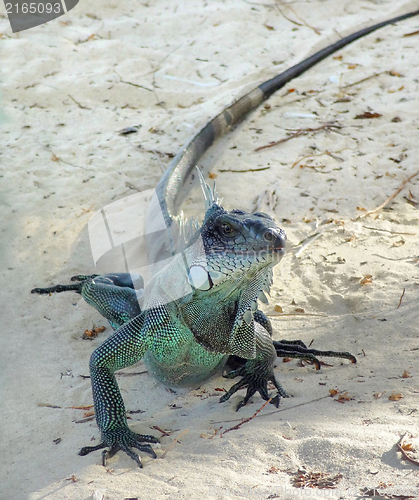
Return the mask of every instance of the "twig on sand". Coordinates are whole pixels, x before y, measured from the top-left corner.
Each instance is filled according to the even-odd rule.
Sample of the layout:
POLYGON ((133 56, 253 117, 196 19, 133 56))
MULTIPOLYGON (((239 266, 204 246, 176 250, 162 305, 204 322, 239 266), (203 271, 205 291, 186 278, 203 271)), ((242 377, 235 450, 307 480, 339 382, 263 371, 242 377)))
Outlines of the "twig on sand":
POLYGON ((220 437, 221 437, 226 433, 230 431, 239 429, 243 424, 248 422, 256 417, 258 413, 259 413, 271 402, 272 398, 269 398, 251 417, 244 419, 242 419, 239 423, 232 427, 227 429, 222 433, 220 433, 220 437))
POLYGON ((390 202, 402 191, 406 184, 412 180, 413 178, 419 174, 419 171, 416 172, 403 181, 399 188, 378 207, 372 210, 366 212, 360 215, 354 219, 355 221, 363 218, 368 217, 367 216, 377 212, 383 208, 390 202))
POLYGON ((287 137, 260 147, 255 149, 256 152, 265 149, 270 148, 302 135, 306 135, 313 132, 318 132, 322 130, 329 130, 333 128, 337 128, 338 130, 342 126, 328 122, 316 128, 300 129, 295 132, 287 137))
POLYGON ((164 458, 168 452, 172 449, 175 444, 176 443, 180 443, 180 438, 188 432, 188 429, 185 429, 180 435, 176 437, 170 445, 166 448, 164 452, 161 456, 160 458, 164 458))
POLYGON ((407 289, 403 288, 403 291, 400 298, 399 303, 397 307, 397 309, 399 309, 401 305, 402 301, 403 298, 405 294, 405 290, 407 289))
POLYGON ((93 109, 85 106, 84 106, 77 101, 69 94, 68 95, 73 101, 73 102, 77 104, 80 109, 83 109, 89 110, 93 109))
MULTIPOLYGON (((324 396, 292 406, 284 408, 277 409, 270 412, 264 413, 261 415, 257 415, 262 408, 263 410, 263 407, 251 417, 252 420, 255 416, 259 417, 263 417, 271 415, 275 413, 282 412, 290 410, 313 403, 329 398, 330 398, 330 394, 326 395, 328 396, 324 396)), ((211 424, 217 424, 219 423, 234 422, 240 419, 231 419, 233 420, 216 421, 212 421, 211 424)))

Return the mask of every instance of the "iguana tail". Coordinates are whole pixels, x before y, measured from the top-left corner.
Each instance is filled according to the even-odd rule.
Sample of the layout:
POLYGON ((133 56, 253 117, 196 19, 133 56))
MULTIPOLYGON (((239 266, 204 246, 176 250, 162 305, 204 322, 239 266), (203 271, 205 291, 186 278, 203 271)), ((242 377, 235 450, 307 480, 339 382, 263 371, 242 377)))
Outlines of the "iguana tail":
POLYGON ((178 206, 193 179, 193 171, 202 155, 219 139, 239 123, 252 111, 279 89, 330 55, 349 44, 387 25, 418 15, 418 10, 379 23, 360 30, 317 52, 311 56, 271 79, 263 83, 228 107, 205 125, 177 155, 157 186, 157 192, 162 210, 166 219, 166 222, 169 226, 178 213, 178 206))

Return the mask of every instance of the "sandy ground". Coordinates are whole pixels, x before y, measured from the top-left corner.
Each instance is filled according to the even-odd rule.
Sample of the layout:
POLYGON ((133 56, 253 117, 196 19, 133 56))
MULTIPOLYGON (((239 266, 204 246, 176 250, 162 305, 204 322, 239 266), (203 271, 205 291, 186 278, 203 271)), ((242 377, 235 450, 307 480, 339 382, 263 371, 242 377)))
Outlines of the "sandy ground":
MULTIPOLYGON (((357 366, 336 359, 317 373, 312 366, 278 360, 277 375, 292 398, 282 401, 280 409, 265 407, 256 418, 219 438, 220 433, 255 413, 263 403, 258 396, 237 415, 234 410, 241 394, 220 406, 218 390, 232 384, 219 376, 196 389, 169 391, 146 374, 117 377, 129 411, 133 430, 162 436, 155 426, 168 431, 157 448, 158 460, 144 456, 142 471, 122 452, 102 468, 99 452, 83 457, 76 455, 81 446, 98 443, 99 434, 94 420, 81 423, 85 411, 68 407, 92 404, 88 367, 89 355, 110 332, 109 328, 93 341, 81 340, 84 330, 107 324, 74 293, 40 298, 29 293, 32 287, 67 282, 73 274, 94 272, 87 230, 90 215, 112 201, 155 186, 163 169, 187 139, 232 100, 337 38, 369 24, 418 8, 417 1, 239 1, 139 2, 119 3, 109 0, 99 3, 84 0, 66 16, 21 34, 12 34, 3 10, 0 21, 2 97, 1 204, 1 387, 0 498, 9 499, 242 498, 294 498, 300 496, 359 498, 363 489, 386 485, 388 494, 419 496, 419 466, 402 460, 396 444, 404 433, 419 451, 418 384, 419 211, 404 198, 410 193, 419 200, 419 176, 412 180, 390 205, 371 216, 354 220, 359 215, 380 205, 411 175, 418 171, 419 35, 403 36, 419 30, 419 17, 386 28, 346 48, 287 86, 255 113, 213 153, 212 166, 225 206, 253 210, 267 189, 277 195, 273 214, 289 236, 289 252, 276 270, 271 302, 265 309, 272 316, 276 338, 301 339, 319 349, 349 350, 359 358, 357 366), (298 469, 332 476, 341 475, 334 490, 294 488, 292 478, 298 469), (255 148, 285 137, 292 130, 317 127, 332 121, 341 127, 295 138, 270 149, 254 152, 255 148), (127 126, 138 126, 138 133, 122 137, 117 132, 127 126), (354 119, 367 111, 382 115, 373 119, 354 119), (331 389, 341 392, 330 398, 331 389)), ((184 207, 196 212, 198 195, 191 195, 184 207)), ((141 362, 124 373, 144 372, 141 362)))

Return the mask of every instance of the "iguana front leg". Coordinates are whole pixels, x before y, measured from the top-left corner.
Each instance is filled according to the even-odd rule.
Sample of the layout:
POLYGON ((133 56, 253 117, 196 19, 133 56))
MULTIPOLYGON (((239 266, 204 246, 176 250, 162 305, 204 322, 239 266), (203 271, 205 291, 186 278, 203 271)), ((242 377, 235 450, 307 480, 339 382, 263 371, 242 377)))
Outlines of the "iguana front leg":
POLYGON ((112 457, 117 451, 121 450, 128 454, 142 468, 140 457, 131 449, 136 448, 141 451, 148 453, 155 459, 156 454, 149 444, 140 443, 157 443, 158 439, 149 435, 136 434, 128 428, 124 403, 113 372, 135 363, 142 358, 148 347, 143 328, 145 315, 141 314, 121 327, 100 346, 93 353, 90 360, 90 371, 96 419, 103 440, 99 445, 92 447, 85 447, 80 450, 79 455, 85 455, 93 451, 108 447, 102 454, 102 461, 105 466, 106 459, 112 457))
POLYGON ((318 370, 320 369, 320 362, 316 356, 329 357, 342 358, 350 360, 353 364, 357 362, 356 358, 348 352, 328 351, 324 351, 315 349, 311 349, 305 346, 305 344, 301 341, 289 341, 284 340, 280 341, 272 341, 278 357, 296 358, 313 362, 318 370))
POLYGON ((272 397, 271 403, 278 407, 281 397, 289 397, 276 379, 274 373, 274 362, 277 356, 270 336, 266 330, 257 322, 254 323, 256 343, 256 355, 255 359, 250 359, 240 368, 223 375, 227 378, 233 378, 240 375, 242 378, 239 382, 235 384, 221 397, 220 402, 226 402, 234 393, 243 388, 247 388, 247 392, 243 400, 237 406, 236 411, 247 404, 248 400, 258 391, 262 398, 266 401, 270 399, 268 392, 267 385, 269 381, 273 383, 277 390, 277 394, 272 397))

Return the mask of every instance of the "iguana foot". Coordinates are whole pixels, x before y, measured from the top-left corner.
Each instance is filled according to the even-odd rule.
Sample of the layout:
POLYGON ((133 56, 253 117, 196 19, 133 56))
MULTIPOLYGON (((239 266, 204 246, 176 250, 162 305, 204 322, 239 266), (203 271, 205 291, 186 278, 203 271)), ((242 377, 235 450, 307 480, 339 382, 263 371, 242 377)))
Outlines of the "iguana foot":
POLYGON ((71 277, 70 281, 84 281, 90 279, 95 279, 93 278, 100 276, 97 274, 93 274, 89 275, 76 275, 71 277))
POLYGON ((237 411, 248 403, 248 401, 257 391, 266 402, 270 399, 267 387, 268 380, 272 382, 277 390, 277 394, 271 399, 270 403, 275 405, 278 409, 281 397, 289 397, 288 395, 276 379, 273 373, 265 374, 253 370, 249 370, 248 361, 246 365, 239 369, 230 372, 223 375, 226 378, 233 378, 237 376, 242 376, 242 379, 231 387, 220 399, 220 403, 227 401, 234 393, 243 388, 247 388, 246 394, 243 400, 237 405, 236 410, 237 411))
POLYGON ((70 285, 56 285, 51 287, 43 288, 35 288, 31 290, 31 293, 44 294, 58 293, 66 291, 73 291, 80 292, 81 283, 76 283, 78 284, 70 285))
POLYGON ((89 447, 84 447, 79 451, 79 455, 84 456, 94 451, 109 447, 109 450, 104 450, 102 453, 102 465, 106 467, 106 460, 114 456, 119 450, 123 451, 135 461, 141 469, 143 466, 139 457, 131 448, 136 448, 141 451, 150 454, 153 458, 157 458, 156 454, 149 444, 141 444, 142 442, 153 443, 157 443, 160 441, 153 436, 137 434, 133 432, 130 429, 126 428, 115 431, 104 432, 104 441, 97 446, 89 447))
POLYGON ((283 340, 281 341, 273 341, 277 356, 282 357, 297 358, 310 361, 314 363, 317 369, 320 369, 320 362, 316 356, 331 357, 342 358, 350 360, 353 364, 357 362, 356 358, 348 352, 324 351, 308 348, 301 340, 293 341, 287 341, 283 340))

